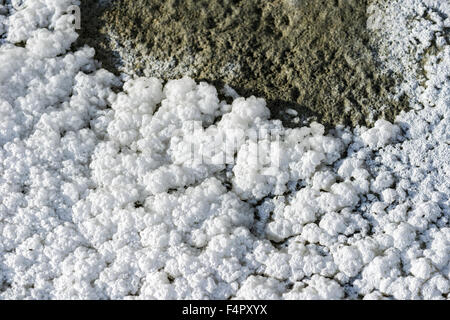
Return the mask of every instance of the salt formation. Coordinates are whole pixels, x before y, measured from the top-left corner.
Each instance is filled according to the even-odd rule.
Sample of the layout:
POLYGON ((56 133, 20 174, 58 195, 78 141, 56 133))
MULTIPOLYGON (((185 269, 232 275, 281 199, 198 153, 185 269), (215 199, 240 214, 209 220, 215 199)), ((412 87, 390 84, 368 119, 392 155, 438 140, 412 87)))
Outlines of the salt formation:
MULTIPOLYGON (((28 0, 26 9, 16 12, 7 4, 1 8, 0 24, 5 32, 0 51, 0 293, 1 299, 228 299, 232 298, 251 299, 449 299, 449 160, 450 48, 447 44, 425 63, 427 79, 417 96, 424 108, 399 115, 395 124, 379 119, 371 129, 338 127, 328 133, 317 123, 294 129, 284 128, 279 120, 271 120, 264 99, 235 97, 231 105, 219 100, 215 87, 186 78, 170 81, 164 85, 156 78, 132 78, 121 81, 95 64, 92 49, 86 47, 71 51, 71 44, 77 36, 64 9, 77 1, 28 0), (193 161, 186 149, 192 147, 207 154, 212 136, 241 132, 247 139, 236 139, 236 151, 217 141, 216 149, 233 155, 234 163, 214 161, 214 154, 200 162, 193 161), (255 151, 279 150, 279 161, 254 162, 255 151), (252 139, 251 132, 276 131, 281 139, 252 139), (192 124, 201 124, 196 135, 192 135, 192 124)), ((441 32, 450 26, 448 4, 438 8, 447 18, 435 28, 441 32)))

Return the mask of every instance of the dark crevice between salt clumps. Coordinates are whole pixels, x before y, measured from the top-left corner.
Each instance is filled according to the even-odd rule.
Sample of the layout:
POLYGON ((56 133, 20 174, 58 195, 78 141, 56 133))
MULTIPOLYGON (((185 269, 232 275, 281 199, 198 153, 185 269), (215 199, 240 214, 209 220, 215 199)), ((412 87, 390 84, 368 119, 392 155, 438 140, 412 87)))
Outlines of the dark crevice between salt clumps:
POLYGON ((306 120, 316 120, 330 127, 338 124, 371 126, 376 119, 382 118, 392 121, 399 112, 408 108, 407 96, 396 100, 391 96, 402 80, 400 76, 388 71, 383 71, 378 62, 375 46, 371 45, 369 34, 366 28, 366 15, 367 1, 293 0, 280 1, 234 0, 217 1, 213 0, 117 0, 100 5, 90 1, 82 1, 82 27, 77 45, 88 44, 96 49, 96 58, 109 70, 117 74, 126 67, 137 75, 156 76, 166 80, 180 77, 186 74, 199 81, 204 80, 219 87, 228 84, 243 96, 254 95, 265 98, 274 118, 279 118, 288 126, 299 126, 306 120), (298 111, 298 119, 285 113, 288 108, 298 111), (125 61, 134 58, 127 66, 125 61))

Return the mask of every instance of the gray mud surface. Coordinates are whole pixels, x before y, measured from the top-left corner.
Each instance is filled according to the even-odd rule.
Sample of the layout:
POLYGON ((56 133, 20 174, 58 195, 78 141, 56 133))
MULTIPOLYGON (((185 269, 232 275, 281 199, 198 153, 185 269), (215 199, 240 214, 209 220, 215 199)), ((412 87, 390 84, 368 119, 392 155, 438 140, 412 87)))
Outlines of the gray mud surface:
POLYGON ((376 119, 384 118, 392 121, 400 111, 408 108, 407 96, 395 101, 391 95, 402 80, 400 75, 382 71, 378 63, 377 54, 366 29, 366 14, 367 0, 287 0, 283 1, 245 0, 116 0, 107 5, 98 6, 95 1, 82 1, 82 28, 78 44, 87 43, 96 49, 97 58, 104 67, 117 74, 125 70, 138 75, 157 76, 166 80, 188 75, 199 81, 204 80, 221 87, 226 83, 243 96, 256 95, 266 99, 273 117, 283 120, 285 125, 296 126, 304 120, 317 120, 330 127, 338 124, 371 126, 376 119), (298 112, 300 122, 294 120, 284 112, 290 108, 298 112))

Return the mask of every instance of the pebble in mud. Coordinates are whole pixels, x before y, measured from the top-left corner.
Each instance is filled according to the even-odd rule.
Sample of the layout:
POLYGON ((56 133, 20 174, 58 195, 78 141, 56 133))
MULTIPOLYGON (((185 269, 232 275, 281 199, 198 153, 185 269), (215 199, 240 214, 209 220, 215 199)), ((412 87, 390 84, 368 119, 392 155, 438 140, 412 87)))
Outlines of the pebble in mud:
POLYGON ((116 73, 124 71, 147 76, 156 76, 166 80, 188 75, 197 80, 204 80, 219 86, 227 84, 234 88, 241 96, 256 95, 265 98, 274 117, 283 120, 285 125, 297 126, 304 120, 313 119, 331 127, 338 124, 371 126, 379 117, 392 121, 400 111, 408 108, 407 98, 394 99, 392 95, 402 80, 400 76, 382 69, 378 63, 377 54, 366 28, 366 15, 367 1, 291 0, 279 1, 241 0, 116 0, 100 7, 90 1, 82 1, 82 26, 79 44, 86 43, 96 48, 98 58, 106 68, 116 73), (285 110, 294 110, 298 112, 297 120, 292 115, 285 110))

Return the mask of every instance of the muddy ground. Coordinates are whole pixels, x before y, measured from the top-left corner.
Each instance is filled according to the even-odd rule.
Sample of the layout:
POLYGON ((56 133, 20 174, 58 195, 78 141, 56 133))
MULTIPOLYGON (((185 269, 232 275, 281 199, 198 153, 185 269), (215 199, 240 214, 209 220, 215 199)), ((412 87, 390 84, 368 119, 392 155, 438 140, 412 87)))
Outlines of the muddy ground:
POLYGON ((408 107, 406 96, 396 102, 391 94, 401 82, 401 76, 381 70, 377 57, 377 51, 366 29, 366 13, 367 1, 361 0, 222 0, 114 0, 98 6, 97 1, 82 1, 82 28, 78 44, 88 44, 96 49, 97 57, 107 69, 117 74, 124 70, 136 74, 171 79, 189 75, 197 80, 205 80, 220 87, 227 83, 243 96, 255 95, 266 98, 273 117, 281 119, 287 126, 296 126, 307 120, 315 119, 331 127, 337 124, 356 125, 370 125, 378 118, 393 120, 396 114, 408 107), (286 109, 295 109, 298 113, 301 122, 285 114, 286 109))

